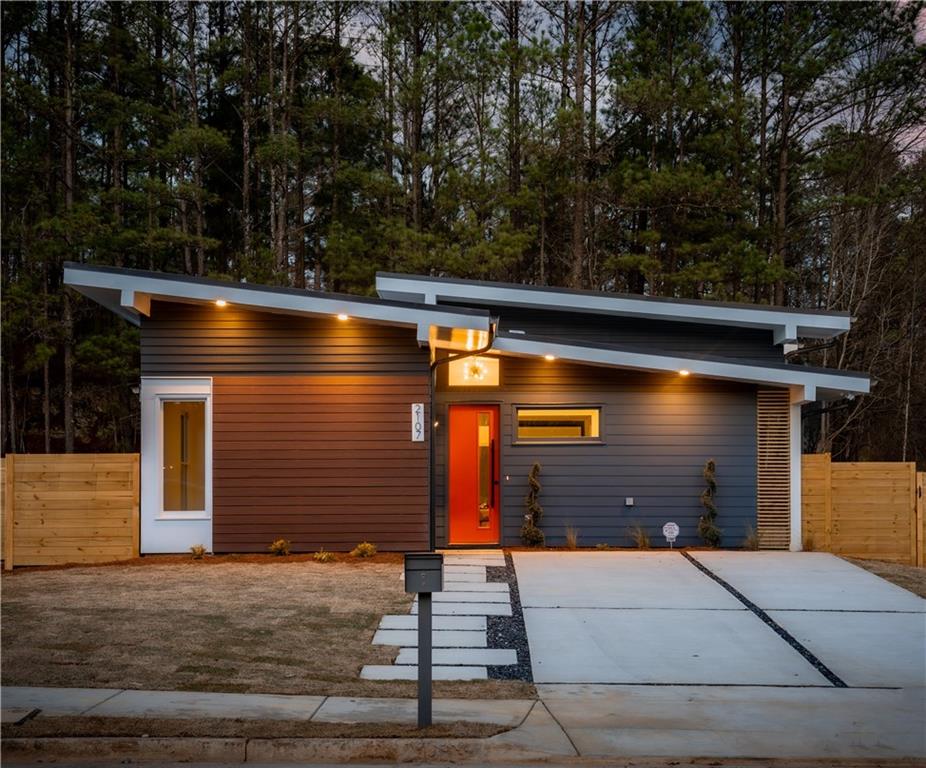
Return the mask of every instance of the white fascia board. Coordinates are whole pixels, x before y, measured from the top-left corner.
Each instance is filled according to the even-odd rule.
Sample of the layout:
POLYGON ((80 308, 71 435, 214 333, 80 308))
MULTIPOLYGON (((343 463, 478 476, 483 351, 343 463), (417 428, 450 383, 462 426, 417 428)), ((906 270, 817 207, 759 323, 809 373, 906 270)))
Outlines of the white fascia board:
POLYGON ((474 284, 378 275, 376 281, 377 293, 384 298, 411 301, 438 298, 469 302, 631 317, 664 319, 674 321, 772 330, 777 344, 795 341, 799 338, 830 338, 850 330, 851 318, 845 315, 805 313, 761 308, 733 307, 709 302, 693 303, 636 299, 630 297, 588 293, 577 294, 488 284, 474 284))
POLYGON ((774 368, 669 355, 656 355, 620 350, 577 346, 518 338, 496 337, 492 349, 509 354, 540 357, 551 354, 560 359, 595 365, 661 372, 676 372, 687 369, 691 374, 712 378, 796 388, 792 393, 792 403, 815 401, 817 388, 835 390, 846 393, 865 394, 869 392, 870 384, 868 377, 840 376, 812 371, 803 371, 795 365, 793 369, 774 368))
POLYGON ((253 289, 242 283, 215 284, 182 281, 66 267, 64 278, 66 284, 78 290, 85 289, 91 297, 96 298, 102 290, 113 291, 118 305, 129 313, 138 314, 140 298, 210 303, 223 299, 231 305, 281 313, 301 315, 307 314, 333 316, 343 312, 353 318, 419 328, 430 325, 488 331, 490 327, 490 316, 486 315, 473 315, 437 307, 402 307, 376 303, 355 301, 341 296, 327 296, 315 294, 280 293, 253 289))
POLYGON ((124 308, 130 309, 141 315, 150 316, 150 311, 151 299, 150 295, 144 294, 133 290, 123 289, 120 296, 120 305, 124 308))

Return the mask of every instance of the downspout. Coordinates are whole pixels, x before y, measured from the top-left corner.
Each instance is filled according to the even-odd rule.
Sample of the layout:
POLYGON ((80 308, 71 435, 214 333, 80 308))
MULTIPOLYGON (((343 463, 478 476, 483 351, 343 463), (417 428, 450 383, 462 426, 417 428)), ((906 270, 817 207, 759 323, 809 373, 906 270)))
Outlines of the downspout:
POLYGON ((481 355, 491 350, 495 339, 498 318, 491 318, 489 323, 488 340, 485 346, 475 350, 442 358, 437 358, 435 349, 435 358, 429 365, 429 396, 430 410, 428 470, 429 482, 429 548, 432 552, 436 547, 435 535, 436 521, 436 498, 433 471, 435 463, 435 408, 436 374, 438 366, 453 361, 481 355))

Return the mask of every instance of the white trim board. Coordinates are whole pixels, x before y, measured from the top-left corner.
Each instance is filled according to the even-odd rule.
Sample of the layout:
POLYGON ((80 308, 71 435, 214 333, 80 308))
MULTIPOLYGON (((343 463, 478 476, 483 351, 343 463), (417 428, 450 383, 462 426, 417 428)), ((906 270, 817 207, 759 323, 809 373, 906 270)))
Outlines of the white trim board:
POLYGON ((807 312, 760 306, 733 306, 721 303, 665 300, 604 293, 551 290, 516 285, 385 274, 376 277, 377 292, 383 298, 402 301, 418 301, 429 305, 448 300, 479 304, 523 307, 629 317, 661 319, 682 322, 771 330, 775 344, 791 343, 801 338, 830 338, 850 330, 851 317, 842 313, 807 312))
POLYGON ((815 402, 821 390, 852 394, 864 394, 869 392, 870 384, 868 377, 847 376, 802 370, 800 366, 783 367, 770 367, 668 355, 659 355, 612 349, 569 345, 561 343, 503 336, 495 339, 493 349, 503 353, 536 357, 552 355, 559 359, 588 364, 660 372, 676 372, 687 369, 691 374, 713 378, 779 386, 792 387, 792 403, 815 402))
POLYGON ((304 291, 274 290, 242 283, 160 277, 155 273, 127 270, 119 271, 65 265, 64 283, 93 299, 136 325, 150 312, 150 301, 157 300, 212 304, 221 299, 235 306, 286 314, 334 316, 342 313, 357 319, 417 328, 419 343, 427 344, 431 327, 468 329, 489 332, 491 319, 488 313, 477 310, 459 311, 449 308, 422 306, 405 306, 374 300, 361 300, 350 296, 304 291))
POLYGON ((189 378, 181 377, 161 378, 144 376, 141 380, 141 457, 140 550, 142 554, 188 552, 193 545, 202 545, 212 552, 213 466, 212 437, 212 379, 208 377, 189 378), (205 403, 205 510, 201 513, 162 513, 162 438, 161 405, 164 400, 185 398, 192 400, 202 399, 205 403))

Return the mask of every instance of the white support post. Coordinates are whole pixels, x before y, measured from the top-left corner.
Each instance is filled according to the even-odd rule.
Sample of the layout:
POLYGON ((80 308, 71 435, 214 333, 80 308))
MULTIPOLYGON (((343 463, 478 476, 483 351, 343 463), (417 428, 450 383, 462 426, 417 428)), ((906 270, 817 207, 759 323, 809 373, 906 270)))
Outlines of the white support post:
POLYGON ((802 418, 801 405, 791 403, 790 408, 790 550, 795 552, 802 551, 801 463, 802 451, 802 418))

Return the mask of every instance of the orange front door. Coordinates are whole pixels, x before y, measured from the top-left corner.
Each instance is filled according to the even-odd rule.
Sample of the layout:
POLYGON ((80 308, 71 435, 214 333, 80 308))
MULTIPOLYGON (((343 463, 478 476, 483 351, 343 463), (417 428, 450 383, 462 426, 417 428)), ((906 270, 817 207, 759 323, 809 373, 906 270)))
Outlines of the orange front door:
POLYGON ((454 545, 499 544, 499 522, 498 499, 499 477, 499 453, 498 448, 499 406, 463 405, 450 405, 449 413, 449 543, 454 545))

